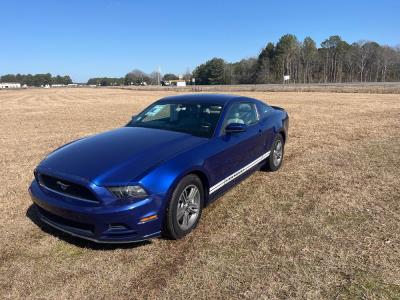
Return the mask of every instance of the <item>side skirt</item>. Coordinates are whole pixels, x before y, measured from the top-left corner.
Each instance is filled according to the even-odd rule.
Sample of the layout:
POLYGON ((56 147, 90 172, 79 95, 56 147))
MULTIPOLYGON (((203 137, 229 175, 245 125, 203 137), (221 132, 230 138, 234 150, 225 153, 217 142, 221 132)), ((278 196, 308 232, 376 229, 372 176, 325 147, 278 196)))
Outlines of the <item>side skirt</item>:
POLYGON ((221 197, 227 192, 234 187, 254 173, 260 169, 265 161, 266 160, 263 160, 244 173, 243 173, 239 176, 213 193, 208 195, 208 200, 205 206, 207 206, 212 203, 216 200, 221 197))
POLYGON ((234 180, 251 169, 255 166, 256 166, 270 156, 270 151, 269 151, 264 154, 256 159, 237 171, 220 181, 214 185, 210 187, 209 192, 210 195, 217 191, 230 182, 234 180))

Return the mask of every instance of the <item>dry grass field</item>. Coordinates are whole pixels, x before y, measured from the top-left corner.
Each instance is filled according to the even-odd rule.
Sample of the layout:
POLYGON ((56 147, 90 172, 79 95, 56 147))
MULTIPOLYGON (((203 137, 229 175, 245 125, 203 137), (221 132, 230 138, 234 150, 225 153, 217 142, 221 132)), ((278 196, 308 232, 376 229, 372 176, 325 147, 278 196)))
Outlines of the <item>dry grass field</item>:
POLYGON ((156 86, 152 85, 148 86, 135 86, 113 87, 117 88, 146 91, 171 91, 188 92, 192 91, 201 92, 320 92, 343 93, 363 93, 386 94, 400 94, 400 82, 364 82, 362 83, 324 83, 304 84, 300 83, 294 84, 251 84, 229 85, 199 85, 182 87, 170 86, 156 86))
POLYGON ((155 239, 145 243, 121 246, 101 246, 79 240, 36 225, 27 189, 33 177, 32 172, 41 159, 53 149, 71 140, 120 126, 126 123, 130 116, 160 97, 174 93, 165 91, 139 91, 115 89, 80 89, 65 89, 0 91, 0 215, 0 298, 72 298, 107 299, 128 298, 132 299, 155 298, 171 299, 208 298, 288 299, 293 298, 322 299, 400 299, 400 95, 396 94, 260 92, 241 92, 287 109, 290 115, 290 130, 284 167, 277 173, 256 172, 207 208, 197 230, 185 239, 178 241, 155 239))

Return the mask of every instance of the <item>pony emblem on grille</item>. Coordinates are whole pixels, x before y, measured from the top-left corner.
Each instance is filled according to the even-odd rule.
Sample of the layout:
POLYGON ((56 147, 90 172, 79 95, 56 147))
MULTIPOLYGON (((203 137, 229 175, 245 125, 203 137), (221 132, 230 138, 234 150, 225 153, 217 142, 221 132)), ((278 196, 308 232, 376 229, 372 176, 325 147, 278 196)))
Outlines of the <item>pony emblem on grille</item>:
POLYGON ((69 187, 70 185, 64 183, 60 181, 57 181, 56 184, 62 189, 60 190, 66 191, 69 187))

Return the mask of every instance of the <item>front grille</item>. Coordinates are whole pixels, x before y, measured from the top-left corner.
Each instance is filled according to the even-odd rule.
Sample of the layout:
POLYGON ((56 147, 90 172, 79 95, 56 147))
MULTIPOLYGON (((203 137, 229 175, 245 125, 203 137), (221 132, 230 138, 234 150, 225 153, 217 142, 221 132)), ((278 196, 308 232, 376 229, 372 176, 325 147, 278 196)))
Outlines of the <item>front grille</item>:
POLYGON ((93 202, 99 202, 93 193, 87 188, 83 186, 69 181, 64 179, 61 179, 47 175, 43 174, 37 174, 37 178, 40 185, 56 193, 60 194, 74 198, 78 200, 93 202))

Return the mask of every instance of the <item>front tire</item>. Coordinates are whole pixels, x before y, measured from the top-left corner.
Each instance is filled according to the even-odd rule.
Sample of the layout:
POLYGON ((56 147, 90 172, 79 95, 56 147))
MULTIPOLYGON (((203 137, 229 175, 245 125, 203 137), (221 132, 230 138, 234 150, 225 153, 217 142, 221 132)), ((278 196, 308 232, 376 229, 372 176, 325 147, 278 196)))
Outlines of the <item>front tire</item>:
POLYGON ((270 154, 266 161, 266 165, 265 166, 266 170, 274 172, 275 171, 279 170, 283 162, 284 152, 284 140, 281 134, 277 134, 273 143, 272 147, 270 151, 270 154))
POLYGON ((174 191, 166 212, 164 234, 173 239, 178 239, 182 238, 191 232, 197 225, 200 219, 204 202, 204 189, 201 180, 195 175, 191 174, 186 176, 179 182, 174 191))

